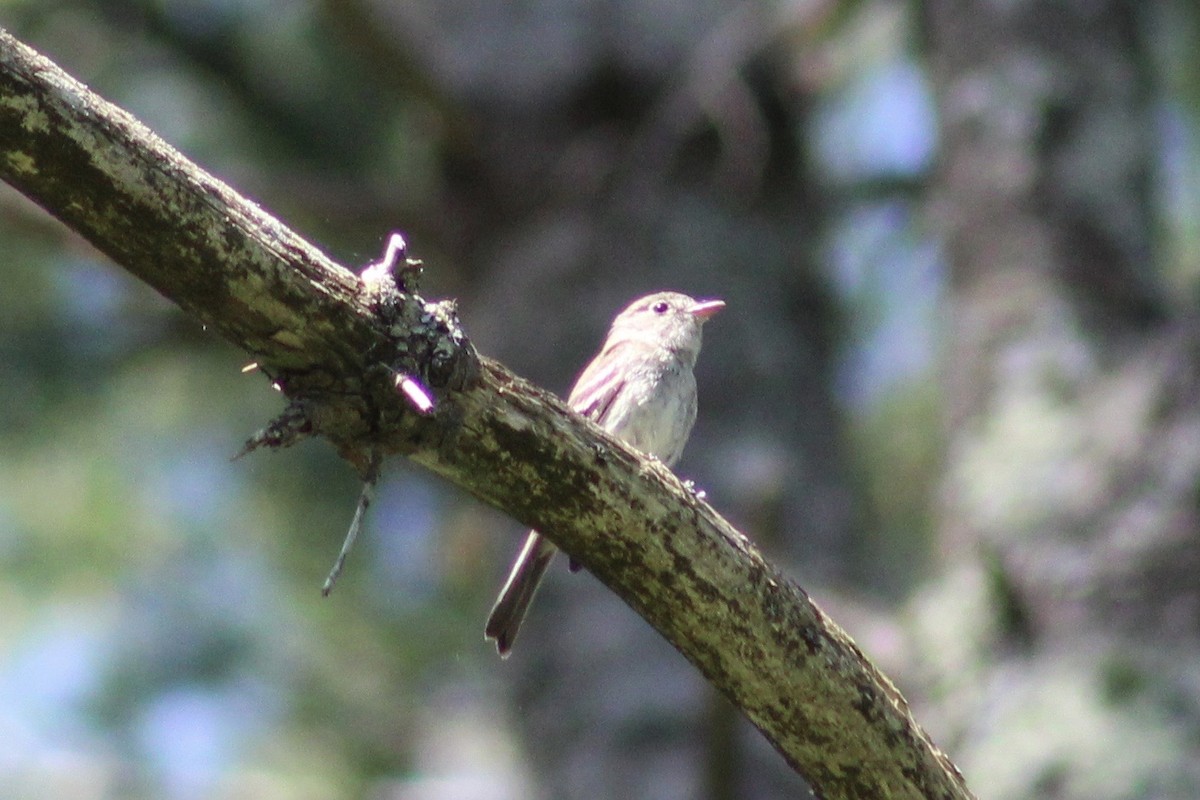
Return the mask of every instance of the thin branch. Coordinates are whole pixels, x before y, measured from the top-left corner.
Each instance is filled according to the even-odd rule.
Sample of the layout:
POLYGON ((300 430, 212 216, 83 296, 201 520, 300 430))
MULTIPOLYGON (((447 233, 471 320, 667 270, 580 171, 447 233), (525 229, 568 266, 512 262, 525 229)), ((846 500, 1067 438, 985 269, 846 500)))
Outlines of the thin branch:
POLYGON ((367 474, 363 476, 363 484, 350 526, 342 547, 330 571, 322 588, 322 595, 327 597, 331 592, 344 567, 346 559, 351 551, 363 524, 365 515, 373 499, 380 475, 381 459, 377 453, 372 453, 368 463, 367 474))
POLYGON ((742 710, 822 797, 970 798, 957 770, 917 725, 899 692, 797 585, 767 563, 750 543, 669 471, 637 454, 565 408, 558 399, 474 353, 458 328, 451 304, 429 304, 413 293, 370 290, 277 221, 186 160, 125 113, 98 98, 31 50, 0 31, 0 174, 123 266, 249 353, 292 402, 274 434, 281 443, 309 431, 327 436, 362 471, 372 452, 403 454, 549 537, 633 607, 742 710), (396 396, 395 374, 411 375, 437 402, 424 415, 396 396))

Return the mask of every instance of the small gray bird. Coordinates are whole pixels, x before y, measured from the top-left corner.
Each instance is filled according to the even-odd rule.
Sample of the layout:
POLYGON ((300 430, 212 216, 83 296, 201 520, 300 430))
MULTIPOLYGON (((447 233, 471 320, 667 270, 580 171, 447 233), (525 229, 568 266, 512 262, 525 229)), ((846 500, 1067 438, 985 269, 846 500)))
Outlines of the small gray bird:
MULTIPOLYGON (((701 348, 702 324, 726 305, 720 300, 698 301, 680 293, 660 292, 636 300, 615 318, 602 349, 580 375, 567 401, 571 408, 629 444, 670 467, 678 460, 693 427, 697 406, 693 369, 701 348)), ((539 584, 557 548, 535 531, 530 532, 486 623, 485 636, 495 640, 500 656, 508 655, 539 584)))

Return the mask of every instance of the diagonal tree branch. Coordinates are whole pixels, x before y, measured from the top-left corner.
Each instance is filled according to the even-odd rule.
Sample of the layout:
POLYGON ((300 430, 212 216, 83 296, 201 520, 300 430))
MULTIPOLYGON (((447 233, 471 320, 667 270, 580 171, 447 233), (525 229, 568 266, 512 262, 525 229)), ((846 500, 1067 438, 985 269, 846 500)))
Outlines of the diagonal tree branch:
POLYGON ((749 542, 662 466, 645 460, 546 393, 475 353, 457 326, 452 304, 427 303, 401 279, 399 287, 368 286, 221 182, 194 166, 126 113, 100 99, 32 50, 0 30, 0 175, 134 274, 258 359, 292 401, 286 413, 258 441, 279 444, 313 433, 324 435, 361 469, 371 453, 401 453, 517 519, 541 530, 635 609, 739 707, 823 798, 970 798, 958 770, 917 725, 900 693, 799 587, 767 563, 749 542), (416 376, 439 401, 431 414, 420 414, 396 396, 392 369, 416 376))

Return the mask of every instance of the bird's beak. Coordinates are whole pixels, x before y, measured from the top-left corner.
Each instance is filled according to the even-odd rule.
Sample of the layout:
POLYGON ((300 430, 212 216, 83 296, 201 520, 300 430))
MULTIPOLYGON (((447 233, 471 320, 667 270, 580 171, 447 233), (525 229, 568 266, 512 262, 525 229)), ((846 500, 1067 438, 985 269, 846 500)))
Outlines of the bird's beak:
POLYGON ((711 300, 705 300, 696 302, 688 309, 688 313, 702 322, 707 320, 726 306, 725 302, 716 298, 711 300))

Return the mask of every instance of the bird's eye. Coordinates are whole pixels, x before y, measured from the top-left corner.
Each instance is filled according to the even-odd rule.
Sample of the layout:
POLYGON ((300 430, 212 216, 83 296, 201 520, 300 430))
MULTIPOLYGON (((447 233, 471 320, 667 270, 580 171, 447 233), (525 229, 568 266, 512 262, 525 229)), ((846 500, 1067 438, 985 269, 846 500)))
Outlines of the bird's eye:
POLYGON ((669 304, 665 301, 660 301, 653 305, 652 310, 657 314, 663 314, 667 312, 669 308, 669 304))

